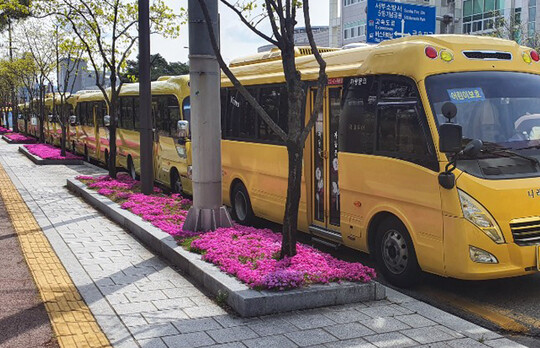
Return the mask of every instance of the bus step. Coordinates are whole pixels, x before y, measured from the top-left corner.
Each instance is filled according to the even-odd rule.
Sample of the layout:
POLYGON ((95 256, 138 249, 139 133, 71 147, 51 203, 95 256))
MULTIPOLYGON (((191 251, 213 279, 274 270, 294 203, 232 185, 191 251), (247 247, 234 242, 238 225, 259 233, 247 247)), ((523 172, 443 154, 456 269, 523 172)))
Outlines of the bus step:
POLYGON ((325 240, 327 239, 323 239, 313 236, 312 236, 311 240, 314 242, 327 246, 336 250, 338 249, 340 245, 339 243, 335 243, 331 241, 325 240))

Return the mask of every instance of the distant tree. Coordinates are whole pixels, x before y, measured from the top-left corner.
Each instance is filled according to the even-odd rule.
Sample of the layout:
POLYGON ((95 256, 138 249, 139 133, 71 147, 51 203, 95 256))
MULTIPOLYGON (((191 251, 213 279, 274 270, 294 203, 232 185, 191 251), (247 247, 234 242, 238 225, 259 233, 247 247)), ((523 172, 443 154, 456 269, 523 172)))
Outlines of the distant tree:
MULTIPOLYGON (((118 104, 119 96, 122 86, 122 82, 118 80, 118 76, 125 68, 127 58, 132 52, 138 40, 137 24, 138 20, 138 1, 130 0, 34 0, 34 4, 38 4, 36 11, 43 15, 53 15, 62 17, 64 25, 72 30, 78 40, 85 50, 85 56, 91 64, 92 68, 96 71, 95 80, 97 86, 102 93, 109 110, 111 121, 109 128, 109 139, 116 139, 116 129, 119 109, 118 104), (108 92, 105 82, 108 78, 111 87, 108 92)), ((151 34, 157 33, 167 37, 176 37, 179 33, 180 22, 179 17, 167 6, 163 0, 152 0, 150 7, 151 34)), ((108 168, 110 177, 116 177, 116 140, 109 141, 109 151, 108 168)))
MULTIPOLYGON (((151 80, 155 81, 161 76, 183 75, 189 73, 189 67, 187 64, 180 62, 174 62, 168 63, 167 60, 158 53, 158 54, 151 55, 150 62, 151 60, 151 80)), ((139 80, 139 64, 138 60, 127 60, 127 64, 126 71, 121 76, 122 80, 126 82, 135 82, 139 80)))

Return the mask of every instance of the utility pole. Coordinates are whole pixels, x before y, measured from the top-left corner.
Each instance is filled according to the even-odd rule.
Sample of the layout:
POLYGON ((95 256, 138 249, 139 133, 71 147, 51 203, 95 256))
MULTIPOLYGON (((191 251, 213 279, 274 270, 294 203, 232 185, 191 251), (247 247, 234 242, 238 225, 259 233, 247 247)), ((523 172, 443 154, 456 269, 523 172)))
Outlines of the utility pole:
MULTIPOLYGON (((18 132, 18 127, 17 120, 15 114, 15 88, 14 84, 10 81, 11 101, 11 109, 12 121, 12 125, 14 132, 18 132)), ((13 48, 12 31, 12 27, 11 18, 8 18, 8 27, 9 47, 9 51, 10 61, 12 64, 13 60, 13 48)), ((9 128, 9 118, 7 115, 6 120, 6 128, 9 128)))
POLYGON ((151 88, 150 65, 150 38, 149 15, 149 0, 139 0, 139 84, 140 100, 139 104, 140 118, 140 132, 141 176, 142 192, 148 195, 153 193, 153 130, 151 108, 151 88))
MULTIPOLYGON (((221 134, 220 91, 220 83, 221 77, 219 65, 211 44, 204 15, 198 0, 188 0, 189 32, 190 86, 192 144, 193 173, 192 177, 194 202, 187 215, 183 229, 189 231, 207 231, 214 230, 220 227, 229 227, 233 225, 227 210, 222 204, 221 134)), ((219 39, 218 18, 218 0, 206 0, 215 36, 219 39)))

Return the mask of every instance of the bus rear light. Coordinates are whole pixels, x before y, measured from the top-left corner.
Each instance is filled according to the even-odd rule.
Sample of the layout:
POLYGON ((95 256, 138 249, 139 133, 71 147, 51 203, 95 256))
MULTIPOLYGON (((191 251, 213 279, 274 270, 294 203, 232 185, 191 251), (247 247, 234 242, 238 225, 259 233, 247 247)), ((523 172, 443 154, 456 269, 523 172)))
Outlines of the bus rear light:
POLYGON ((437 58, 438 54, 437 50, 434 47, 428 46, 425 49, 425 53, 428 58, 433 59, 437 58))
POLYGON ((453 59, 454 58, 452 53, 448 51, 444 50, 443 49, 440 53, 441 60, 445 61, 446 62, 451 62, 453 59))
POLYGON ((538 62, 540 60, 540 56, 536 50, 532 50, 530 53, 530 55, 533 61, 538 62))
POLYGON ((522 57, 525 63, 530 64, 532 61, 531 57, 528 52, 523 52, 522 57))

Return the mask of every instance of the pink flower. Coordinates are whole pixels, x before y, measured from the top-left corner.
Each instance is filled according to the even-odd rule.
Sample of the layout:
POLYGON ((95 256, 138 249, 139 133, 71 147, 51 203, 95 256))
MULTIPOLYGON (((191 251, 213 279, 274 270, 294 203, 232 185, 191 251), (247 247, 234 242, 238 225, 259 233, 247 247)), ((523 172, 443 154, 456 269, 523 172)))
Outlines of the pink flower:
POLYGON ((19 133, 12 133, 8 134, 5 134, 4 136, 9 139, 16 142, 20 142, 35 143, 36 139, 33 138, 19 133))
MULTIPOLYGON (((82 157, 73 154, 66 151, 66 156, 61 156, 61 149, 60 149, 48 144, 33 144, 31 145, 23 145, 30 153, 43 159, 55 160, 74 159, 82 159, 82 157)), ((91 177, 91 179, 83 179, 86 180, 90 180, 95 178, 91 177)))
POLYGON ((95 177, 81 176, 77 179, 88 181, 88 187, 98 189, 98 193, 108 196, 113 196, 127 200, 120 206, 139 216, 161 230, 181 240, 191 237, 190 250, 202 254, 202 259, 215 265, 228 274, 232 275, 252 288, 261 289, 286 290, 313 284, 323 284, 343 281, 368 282, 377 276, 374 270, 359 263, 352 263, 337 259, 328 254, 298 242, 297 253, 294 257, 279 260, 282 236, 268 229, 261 229, 239 225, 204 233, 183 231, 183 224, 192 202, 178 194, 167 195, 161 194, 144 195, 133 191, 139 188, 139 183, 123 173, 114 180, 107 176, 95 177))

